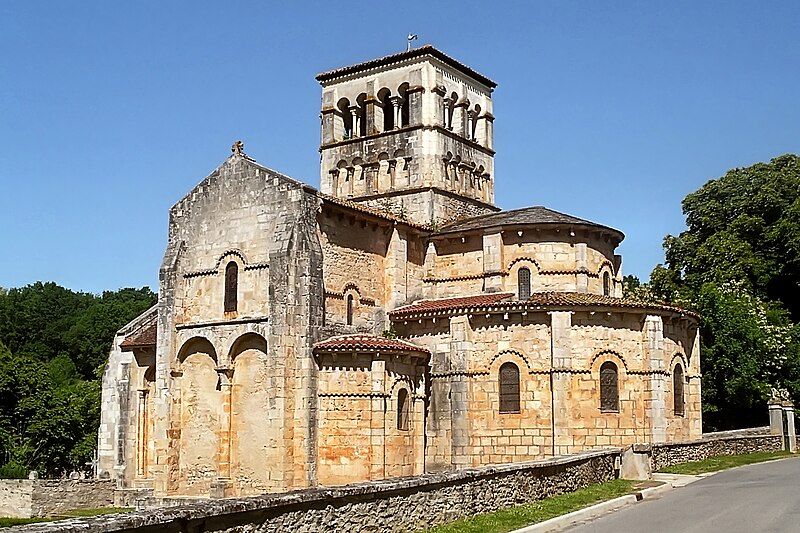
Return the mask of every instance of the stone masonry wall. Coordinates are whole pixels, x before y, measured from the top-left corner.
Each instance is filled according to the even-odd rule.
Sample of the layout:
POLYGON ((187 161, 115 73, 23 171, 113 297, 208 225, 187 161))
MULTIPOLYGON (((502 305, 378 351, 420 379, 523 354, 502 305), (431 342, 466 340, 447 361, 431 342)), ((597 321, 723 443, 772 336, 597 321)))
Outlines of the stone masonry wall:
POLYGON ((31 525, 17 529, 32 532, 81 531, 85 533, 124 531, 139 532, 217 531, 222 532, 290 532, 301 531, 305 533, 349 531, 372 532, 398 532, 419 530, 474 514, 488 512, 575 490, 589 485, 614 479, 617 475, 614 467, 621 450, 603 450, 573 456, 530 462, 469 469, 456 472, 349 485, 338 489, 312 489, 283 494, 200 502, 151 511, 31 525))
POLYGON ((782 447, 782 437, 778 435, 743 435, 717 436, 713 434, 707 434, 701 439, 695 441, 653 445, 651 462, 653 471, 677 464, 692 461, 698 461, 717 456, 746 454, 756 452, 763 452, 780 451, 782 447))
POLYGON ((2 479, 0 483, 0 516, 24 518, 56 516, 69 510, 102 508, 114 505, 115 482, 111 480, 22 480, 2 479))

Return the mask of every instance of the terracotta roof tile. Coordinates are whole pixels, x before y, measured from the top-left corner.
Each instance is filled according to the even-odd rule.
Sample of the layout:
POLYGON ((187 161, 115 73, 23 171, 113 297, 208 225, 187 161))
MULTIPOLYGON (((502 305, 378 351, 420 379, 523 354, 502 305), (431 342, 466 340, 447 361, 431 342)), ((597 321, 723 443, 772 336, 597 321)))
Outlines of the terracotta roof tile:
POLYGON ((431 45, 427 44, 420 47, 360 63, 318 74, 315 78, 321 82, 333 79, 353 73, 388 65, 408 59, 429 55, 458 70, 490 88, 495 88, 497 84, 495 82, 462 63, 445 54, 431 45))
POLYGON ((390 315, 394 320, 424 313, 444 312, 467 309, 483 309, 495 307, 514 309, 536 307, 602 307, 647 309, 680 313, 699 319, 699 314, 678 307, 659 303, 652 303, 592 294, 564 292, 535 292, 527 301, 511 300, 513 293, 496 293, 460 298, 452 298, 436 300, 425 300, 391 311, 390 315))
POLYGON ((420 312, 440 311, 444 310, 496 305, 496 304, 512 297, 514 293, 489 293, 464 297, 451 298, 432 300, 421 300, 411 305, 398 308, 390 313, 392 315, 402 315, 420 312))
POLYGON ((145 328, 125 338, 120 346, 124 348, 131 348, 155 346, 157 339, 157 323, 153 322, 145 328))
POLYGON ((362 334, 337 336, 315 344, 313 348, 315 352, 320 351, 340 351, 363 350, 398 351, 403 352, 410 351, 428 354, 430 353, 428 349, 421 347, 399 339, 393 339, 362 334))

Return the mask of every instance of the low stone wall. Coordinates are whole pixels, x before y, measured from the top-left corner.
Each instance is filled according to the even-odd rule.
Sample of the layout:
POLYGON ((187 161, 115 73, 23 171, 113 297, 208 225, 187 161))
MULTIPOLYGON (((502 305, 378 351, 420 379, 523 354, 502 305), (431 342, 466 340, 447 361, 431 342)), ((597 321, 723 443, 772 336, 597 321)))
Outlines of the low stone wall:
POLYGON ((115 482, 107 480, 24 480, 0 479, 0 516, 23 518, 57 516, 69 510, 109 507, 114 505, 115 482))
POLYGON ((781 436, 768 434, 769 428, 755 428, 753 429, 704 434, 702 439, 693 441, 652 445, 651 467, 653 472, 669 466, 691 461, 699 461, 711 457, 723 455, 736 455, 757 452, 780 451, 783 445, 781 436))
POLYGON ((276 495, 266 495, 235 499, 210 500, 155 510, 30 525, 8 530, 34 532, 62 532, 79 530, 83 533, 118 532, 167 533, 183 531, 202 532, 254 532, 273 533, 302 531, 306 533, 347 531, 374 532, 396 532, 415 531, 471 515, 495 510, 575 490, 589 485, 614 479, 621 449, 613 449, 529 462, 468 469, 452 472, 363 483, 328 489, 312 489, 276 495))

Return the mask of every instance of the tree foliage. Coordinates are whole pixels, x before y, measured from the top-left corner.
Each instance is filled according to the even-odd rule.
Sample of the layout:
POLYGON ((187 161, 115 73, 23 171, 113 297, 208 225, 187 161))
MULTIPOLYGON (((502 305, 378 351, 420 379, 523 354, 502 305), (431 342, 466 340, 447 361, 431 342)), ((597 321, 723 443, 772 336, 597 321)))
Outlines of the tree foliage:
POLYGON ((0 291, 0 473, 20 473, 35 469, 44 475, 57 475, 69 470, 82 468, 91 457, 95 448, 100 406, 100 377, 115 331, 155 303, 156 297, 149 288, 127 289, 95 295, 71 291, 52 283, 36 283, 27 287, 0 291))
POLYGON ((796 404, 800 404, 800 329, 795 324, 800 318, 800 167, 800 157, 786 154, 767 162, 732 170, 719 179, 709 181, 699 190, 686 196, 682 204, 688 228, 678 236, 667 236, 664 241, 666 264, 655 266, 644 294, 697 311, 702 317, 701 324, 704 424, 705 430, 744 427, 763 422, 766 417, 766 400, 772 387, 788 388, 796 404))

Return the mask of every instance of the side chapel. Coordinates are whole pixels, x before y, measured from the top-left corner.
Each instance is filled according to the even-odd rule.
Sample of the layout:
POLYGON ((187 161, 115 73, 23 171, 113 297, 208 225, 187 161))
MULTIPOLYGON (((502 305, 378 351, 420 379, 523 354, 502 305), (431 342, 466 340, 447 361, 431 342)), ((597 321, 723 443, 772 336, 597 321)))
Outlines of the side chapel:
POLYGON ((619 230, 538 206, 504 212, 494 205, 493 81, 429 45, 317 75, 322 88, 320 190, 254 162, 237 142, 231 156, 170 209, 169 236, 161 268, 158 304, 117 332, 104 376, 99 448, 99 475, 116 479, 120 488, 152 491, 155 496, 223 497, 335 485, 573 453, 590 448, 693 439, 701 435, 698 316, 679 308, 627 300, 622 293, 621 257, 614 252, 624 237, 619 230))

